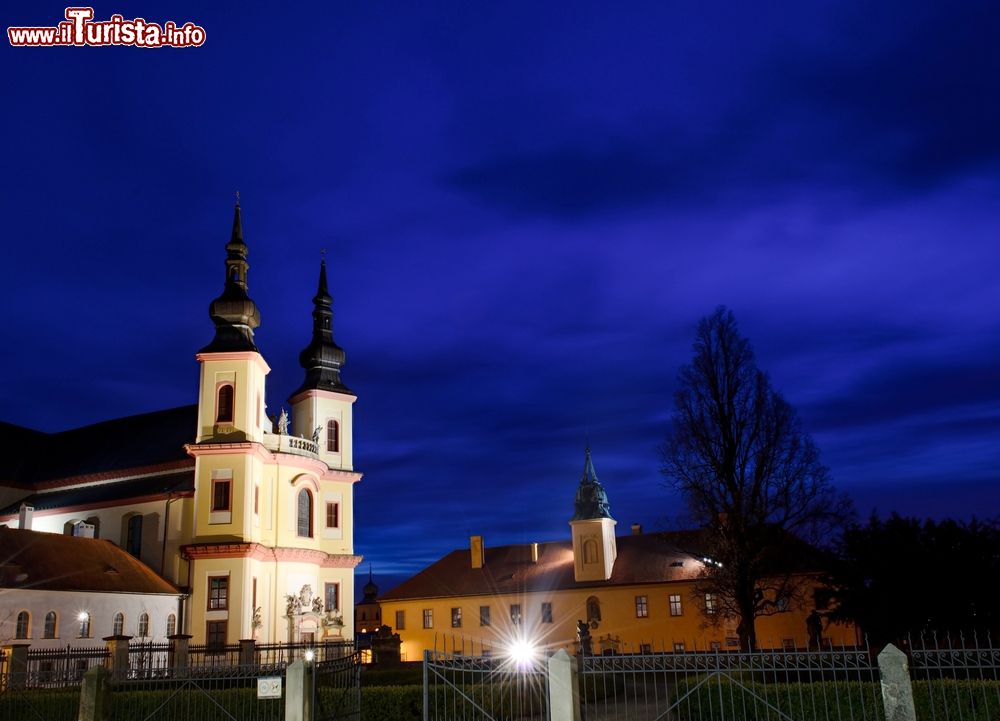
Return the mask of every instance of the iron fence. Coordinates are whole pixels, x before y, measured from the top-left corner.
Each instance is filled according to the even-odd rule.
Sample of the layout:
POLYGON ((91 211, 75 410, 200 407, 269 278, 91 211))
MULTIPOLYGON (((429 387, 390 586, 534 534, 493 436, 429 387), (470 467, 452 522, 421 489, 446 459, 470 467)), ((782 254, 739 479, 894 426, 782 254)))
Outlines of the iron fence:
POLYGON ((970 635, 940 636, 930 634, 907 638, 904 644, 907 653, 913 685, 914 703, 918 719, 929 721, 995 721, 1000 718, 1000 648, 995 647, 989 634, 982 639, 975 633, 970 635))
POLYGON ((138 643, 130 643, 128 651, 128 661, 130 673, 133 677, 153 677, 166 675, 173 664, 172 659, 172 643, 152 643, 140 642, 138 643))
POLYGON ((188 663, 192 668, 201 667, 207 667, 240 666, 240 644, 236 644, 216 645, 191 645, 188 649, 188 663))
POLYGON ((346 644, 336 645, 331 644, 322 658, 317 657, 311 668, 313 675, 313 712, 315 721, 337 721, 344 720, 359 721, 361 717, 361 694, 360 689, 361 653, 351 648, 349 653, 342 653, 348 649, 346 644))
POLYGON ((110 653, 106 646, 84 647, 67 646, 63 649, 28 649, 25 670, 25 684, 32 687, 56 688, 78 685, 84 674, 90 667, 106 665, 110 653))

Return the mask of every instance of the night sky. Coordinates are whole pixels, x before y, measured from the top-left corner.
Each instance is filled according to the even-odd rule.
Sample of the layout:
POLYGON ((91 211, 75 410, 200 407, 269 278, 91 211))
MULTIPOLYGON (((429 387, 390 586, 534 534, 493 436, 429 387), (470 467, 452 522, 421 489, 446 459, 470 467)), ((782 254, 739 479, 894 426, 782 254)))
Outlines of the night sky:
MULTIPOLYGON (((659 476, 658 446, 667 431, 677 370, 690 359, 695 325, 721 303, 730 307, 775 385, 798 410, 839 487, 851 493, 859 510, 967 518, 1000 512, 1000 214, 1000 5, 994 2, 575 3, 497 2, 351 3, 335 0, 296 10, 242 3, 103 3, 94 12, 202 25, 208 41, 192 49, 2 47, 2 372, 0 419, 48 431, 195 402, 199 371, 193 354, 214 335, 207 304, 222 290, 224 250, 238 188, 250 254, 250 289, 263 317, 255 339, 270 365, 268 411, 276 414, 303 376, 296 356, 308 343, 320 250, 327 248, 336 340, 348 352, 343 378, 359 395, 356 412, 356 547, 385 579, 412 572, 480 532, 489 544, 565 539, 587 439, 621 531, 634 521, 651 530, 675 525, 684 509, 659 476)), ((23 2, 3 13, 4 25, 56 25, 65 5, 23 2)))

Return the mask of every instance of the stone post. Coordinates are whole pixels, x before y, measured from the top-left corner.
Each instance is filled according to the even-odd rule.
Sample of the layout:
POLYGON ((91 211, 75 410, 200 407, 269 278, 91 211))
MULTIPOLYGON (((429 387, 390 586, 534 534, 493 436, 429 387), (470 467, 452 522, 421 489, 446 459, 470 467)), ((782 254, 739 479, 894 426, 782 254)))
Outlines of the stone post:
POLYGON ((579 695, 578 672, 578 663, 576 658, 569 655, 563 648, 548 658, 548 676, 550 713, 551 721, 581 721, 581 707, 579 695))
POLYGON ((106 683, 108 670, 103 667, 95 666, 85 672, 81 683, 80 702, 77 721, 104 721, 108 718, 107 705, 109 694, 106 683))
POLYGON ((120 635, 116 635, 102 638, 106 643, 109 654, 108 663, 109 670, 113 672, 123 673, 127 671, 129 667, 129 642, 132 636, 120 635))
POLYGON ((239 665, 244 666, 249 666, 255 664, 255 643, 254 639, 239 639, 239 665))
POLYGON ((893 645, 889 643, 878 656, 878 663, 880 671, 882 696, 886 721, 916 721, 916 716, 906 654, 893 645))
POLYGON ((169 653, 169 664, 170 668, 175 670, 175 675, 179 669, 186 669, 190 666, 189 649, 190 640, 192 636, 189 634, 175 634, 168 637, 171 642, 171 647, 169 653))
POLYGON ((313 669, 312 664, 300 659, 287 666, 285 677, 285 721, 312 721, 313 717, 312 703, 313 699, 313 669))
POLYGON ((28 650, 31 644, 21 643, 7 645, 2 648, 2 652, 7 659, 7 675, 5 679, 0 679, 0 681, 6 680, 8 685, 13 688, 22 688, 26 685, 28 665, 28 650))

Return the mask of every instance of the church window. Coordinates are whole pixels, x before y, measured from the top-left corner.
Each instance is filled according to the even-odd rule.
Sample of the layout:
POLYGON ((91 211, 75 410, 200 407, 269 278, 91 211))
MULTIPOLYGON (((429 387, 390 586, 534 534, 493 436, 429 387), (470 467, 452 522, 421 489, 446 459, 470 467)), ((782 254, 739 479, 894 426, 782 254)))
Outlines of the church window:
POLYGON ((145 612, 140 615, 138 625, 138 636, 143 637, 149 637, 149 615, 145 612))
POLYGON ((297 534, 301 537, 312 537, 313 531, 312 493, 306 489, 302 489, 298 494, 297 507, 297 534))
POLYGON ((230 497, 231 481, 228 479, 213 479, 212 484, 212 511, 226 511, 230 510, 230 497))
POLYGON ((669 595, 669 599, 670 616, 680 616, 683 614, 681 597, 678 593, 674 595, 669 595))
POLYGON ((44 625, 44 631, 43 638, 50 639, 56 638, 56 634, 57 614, 53 611, 51 611, 46 614, 44 625))
POLYGON ((335 502, 326 502, 326 528, 339 528, 339 504, 335 502))
POLYGON ((215 576, 209 578, 208 610, 224 610, 228 609, 228 598, 229 576, 215 576))
POLYGON ((598 559, 598 554, 597 543, 593 539, 589 539, 584 542, 583 546, 584 556, 584 564, 590 564, 597 563, 598 559))
POLYGON ((325 609, 328 611, 339 610, 340 606, 339 595, 339 583, 326 583, 324 588, 325 594, 325 609))
POLYGON ((167 638, 176 634, 176 614, 169 614, 167 618, 166 627, 166 632, 167 638))
POLYGON ((329 420, 327 424, 327 452, 334 453, 339 452, 339 423, 335 420, 329 420))
POLYGON ((126 542, 125 547, 127 552, 137 558, 141 556, 143 516, 136 514, 129 517, 127 521, 126 534, 126 542))
POLYGON ((30 616, 27 611, 21 611, 17 616, 16 621, 15 634, 15 638, 20 639, 28 639, 30 616))
POLYGON ((233 422, 234 416, 234 387, 230 384, 225 384, 220 387, 218 391, 217 414, 216 423, 229 423, 233 422))
POLYGON ((79 638, 86 638, 90 637, 91 631, 91 617, 89 612, 81 612, 78 617, 79 623, 79 638))
POLYGON ((113 620, 113 624, 112 635, 117 636, 123 635, 124 627, 124 617, 123 613, 119 612, 115 614, 113 620))

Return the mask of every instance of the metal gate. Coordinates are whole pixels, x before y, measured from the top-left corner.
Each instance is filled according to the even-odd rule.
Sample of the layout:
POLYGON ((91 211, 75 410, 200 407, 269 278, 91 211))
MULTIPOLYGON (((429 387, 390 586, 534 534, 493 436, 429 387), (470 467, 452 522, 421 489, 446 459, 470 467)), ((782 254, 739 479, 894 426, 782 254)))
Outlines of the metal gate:
POLYGON ((832 718, 841 721, 884 721, 878 671, 866 649, 816 652, 779 650, 750 653, 712 652, 655 653, 583 657, 581 667, 581 701, 584 721, 627 718, 640 721, 801 721, 832 718))
POLYGON ((314 662, 312 667, 313 679, 313 721, 338 721, 344 719, 359 721, 361 717, 361 700, 360 687, 361 655, 357 650, 338 657, 330 657, 314 662))
POLYGON ((549 690, 544 659, 514 661, 503 657, 485 656, 476 657, 425 651, 423 668, 423 718, 427 721, 501 721, 514 720, 549 721, 549 690))
POLYGON ((36 672, 10 672, 0 650, 0 721, 76 721, 78 713, 80 695, 77 687, 61 688, 51 688, 47 686, 45 677, 36 672))

